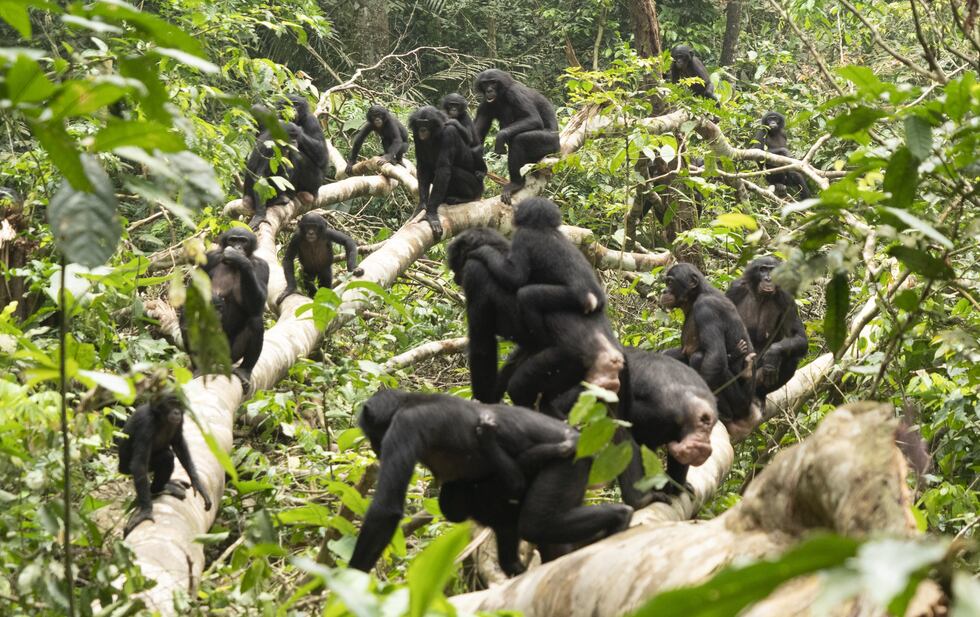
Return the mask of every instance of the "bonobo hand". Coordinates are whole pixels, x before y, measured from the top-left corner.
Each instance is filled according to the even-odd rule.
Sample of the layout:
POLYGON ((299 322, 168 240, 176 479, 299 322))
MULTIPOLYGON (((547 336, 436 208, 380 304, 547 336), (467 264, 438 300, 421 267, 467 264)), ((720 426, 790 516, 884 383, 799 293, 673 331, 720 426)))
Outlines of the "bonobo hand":
POLYGON ((443 233, 443 228, 440 220, 437 213, 426 214, 426 220, 429 224, 433 232, 434 239, 438 240, 442 237, 443 233))
POLYGON ((212 502, 210 496, 203 489, 200 491, 197 490, 197 487, 194 487, 195 494, 200 494, 204 500, 205 508, 206 511, 210 511, 212 507, 212 502))
POLYGON ((285 131, 290 139, 294 140, 299 137, 302 132, 302 130, 299 126, 292 122, 285 122, 284 127, 285 131))
POLYGON ((778 366, 775 362, 770 362, 771 354, 766 354, 759 364, 761 364, 761 368, 759 372, 759 379, 764 386, 771 387, 777 382, 779 373, 778 366))
POLYGON ((346 176, 350 177, 353 173, 353 164, 352 162, 348 162, 344 172, 346 176))
POLYGON ((396 158, 394 154, 386 153, 380 157, 388 163, 394 164, 396 158))
POLYGON ((136 527, 141 523, 145 521, 149 521, 154 522, 152 507, 139 510, 131 516, 126 525, 123 532, 123 537, 125 537, 136 527))
POLYGON ((228 246, 223 250, 222 257, 223 262, 236 265, 241 267, 244 266, 251 265, 250 260, 246 257, 244 253, 233 247, 228 246))
POLYGON ((498 154, 505 154, 507 151, 507 143, 505 137, 501 134, 498 133, 497 137, 495 139, 494 152, 498 154))
POLYGON ((279 296, 276 301, 277 305, 282 303, 286 297, 296 292, 296 287, 287 287, 279 296))

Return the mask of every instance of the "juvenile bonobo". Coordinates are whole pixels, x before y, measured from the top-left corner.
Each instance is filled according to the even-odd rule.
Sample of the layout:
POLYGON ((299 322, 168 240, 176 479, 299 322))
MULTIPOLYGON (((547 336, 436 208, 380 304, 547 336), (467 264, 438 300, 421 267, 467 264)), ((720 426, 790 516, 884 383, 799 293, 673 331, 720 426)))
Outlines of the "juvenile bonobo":
POLYGON ((382 106, 374 105, 369 107, 366 116, 366 121, 355 135, 345 171, 346 176, 351 175, 364 141, 370 133, 375 133, 380 137, 384 153, 381 157, 390 163, 400 164, 403 156, 409 149, 408 132, 395 115, 382 106))
POLYGON ((239 227, 233 227, 219 236, 219 249, 207 253, 207 260, 203 268, 211 280, 212 302, 221 317, 223 330, 228 339, 232 365, 241 360, 241 364, 233 369, 233 373, 241 380, 244 392, 249 392, 251 387, 251 373, 261 353, 264 340, 263 314, 267 297, 269 274, 268 263, 253 254, 257 246, 256 236, 249 230, 239 227))
POLYGON ((808 346, 805 328, 799 316, 795 300, 792 295, 777 286, 772 279, 772 272, 781 262, 774 257, 767 256, 752 261, 740 278, 733 282, 726 295, 734 303, 751 338, 752 344, 758 355, 755 360, 756 395, 764 400, 765 395, 785 385, 793 376, 800 360, 806 355, 808 346))
POLYGON ((483 178, 476 173, 479 168, 473 151, 466 144, 463 137, 464 131, 458 123, 448 123, 445 114, 434 107, 424 106, 411 114, 409 124, 414 139, 419 185, 419 205, 416 213, 423 210, 436 238, 441 237, 443 231, 438 216, 438 207, 442 204, 457 204, 472 201, 483 195, 483 178))
MULTIPOLYGON (((503 502, 515 501, 519 505, 516 517, 497 521, 498 537, 515 545, 501 550, 507 561, 512 562, 518 537, 534 543, 553 544, 592 542, 627 528, 633 509, 620 504, 582 505, 592 459, 573 460, 578 433, 566 424, 526 409, 499 405, 485 405, 445 395, 419 394, 390 390, 377 393, 365 403, 358 422, 381 462, 376 490, 348 565, 366 572, 377 562, 402 517, 406 492, 416 463, 421 461, 442 484, 479 482, 497 477, 503 502)), ((450 512, 473 516, 476 511, 490 515, 500 502, 485 494, 480 503, 465 503, 465 486, 453 484, 450 512)), ((507 568, 517 569, 511 562, 507 568)))
POLYGON ((513 193, 524 187, 525 181, 521 174, 521 168, 526 164, 539 162, 546 155, 558 152, 560 148, 557 117, 550 101, 537 91, 514 80, 509 73, 491 68, 476 75, 474 87, 482 98, 474 122, 478 143, 483 144, 494 119, 499 122, 499 130, 495 140, 494 151, 499 154, 508 153, 509 183, 503 187, 501 197, 503 203, 510 205, 513 193))
POLYGON ((709 75, 704 65, 693 49, 686 45, 677 45, 671 51, 670 82, 679 83, 682 79, 699 78, 702 82, 692 82, 688 86, 694 94, 717 102, 717 98, 714 92, 714 88, 709 75))
MULTIPOLYGON (((255 226, 265 218, 269 206, 286 204, 294 195, 310 203, 324 182, 324 175, 328 162, 326 142, 318 120, 310 111, 308 101, 300 95, 287 95, 287 104, 292 106, 293 114, 292 121, 280 123, 290 141, 282 151, 285 164, 274 170, 272 161, 274 149, 269 131, 266 127, 261 131, 247 163, 243 191, 243 202, 255 212, 250 226, 255 226), (273 185, 275 194, 267 200, 260 199, 255 184, 261 178, 269 178, 276 175, 286 177, 293 189, 280 189, 273 185)), ((263 106, 255 106, 266 117, 269 113, 263 106)))
POLYGON ((444 96, 440 103, 440 108, 450 120, 458 123, 463 131, 462 136, 466 144, 471 150, 474 162, 476 176, 481 179, 487 174, 487 168, 484 158, 484 151, 483 144, 478 135, 474 124, 468 113, 468 104, 466 99, 458 93, 452 93, 444 96))
POLYGON ((182 500, 186 498, 186 488, 191 488, 203 497, 206 511, 211 509, 212 502, 198 475, 182 432, 184 412, 183 401, 174 393, 165 393, 138 407, 128 419, 123 429, 125 436, 116 439, 119 459, 119 472, 133 476, 137 497, 137 510, 129 519, 124 530, 124 536, 129 534, 140 522, 153 521, 152 495, 168 494, 182 500), (175 455, 188 474, 191 484, 171 480, 175 455), (149 473, 153 474, 152 484, 148 478, 149 473))
POLYGON ((600 310, 585 316, 577 305, 571 310, 556 310, 543 315, 547 335, 543 343, 528 335, 522 321, 515 290, 504 285, 495 278, 481 259, 470 258, 475 250, 485 247, 505 259, 510 253, 510 243, 496 231, 485 227, 464 231, 446 248, 449 266, 466 297, 469 340, 469 362, 473 397, 485 403, 497 403, 508 390, 514 403, 530 407, 540 400, 540 410, 551 415, 559 416, 549 401, 584 380, 614 391, 619 391, 619 375, 623 365, 623 357, 606 315, 600 310), (520 347, 498 377, 498 351, 497 336, 516 342, 520 347))
MULTIPOLYGON (((785 119, 783 115, 777 112, 769 111, 762 117, 761 126, 755 134, 751 145, 775 154, 788 157, 792 156, 788 148, 788 140, 785 130, 785 119)), ((787 194, 797 199, 807 199, 812 196, 804 176, 800 171, 791 170, 773 172, 766 175, 767 181, 775 187, 778 192, 787 194)), ((782 165, 766 162, 762 167, 769 169, 780 167, 782 165)))
POLYGON ((761 412, 753 397, 754 391, 751 375, 754 353, 748 333, 734 305, 719 291, 709 284, 697 268, 687 263, 680 263, 671 267, 666 273, 666 288, 661 298, 661 304, 668 309, 681 308, 685 318, 682 328, 682 347, 664 352, 673 357, 683 361, 700 374, 717 398, 719 416, 733 435, 742 436, 755 425, 761 412))
POLYGON ((332 288, 333 246, 335 242, 344 246, 348 272, 356 271, 357 243, 344 233, 329 228, 323 217, 315 213, 307 213, 300 220, 297 231, 290 240, 283 258, 282 265, 286 281, 286 288, 276 300, 277 304, 296 291, 295 260, 299 258, 305 280, 307 294, 312 298, 319 287, 332 288))

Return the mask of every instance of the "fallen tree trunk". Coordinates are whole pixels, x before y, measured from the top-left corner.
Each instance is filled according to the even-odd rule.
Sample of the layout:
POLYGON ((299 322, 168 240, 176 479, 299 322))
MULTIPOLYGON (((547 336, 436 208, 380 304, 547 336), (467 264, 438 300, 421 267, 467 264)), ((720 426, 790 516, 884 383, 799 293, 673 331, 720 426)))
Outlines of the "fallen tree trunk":
MULTIPOLYGON (((811 530, 822 529, 859 537, 877 533, 911 536, 916 529, 909 513, 910 502, 905 483, 905 465, 894 441, 896 424, 891 406, 876 404, 853 404, 831 413, 807 440, 780 453, 752 484, 741 502, 718 517, 706 522, 648 522, 540 567, 493 589, 450 598, 456 608, 467 611, 508 609, 522 611, 525 616, 612 617, 625 614, 662 590, 699 583, 733 562, 776 557, 797 543, 811 530)), ((766 602, 776 602, 781 610, 764 614, 787 616, 808 614, 808 606, 794 589, 791 602, 778 602, 785 590, 779 589, 766 602)), ((831 614, 850 616, 853 604, 831 614)))

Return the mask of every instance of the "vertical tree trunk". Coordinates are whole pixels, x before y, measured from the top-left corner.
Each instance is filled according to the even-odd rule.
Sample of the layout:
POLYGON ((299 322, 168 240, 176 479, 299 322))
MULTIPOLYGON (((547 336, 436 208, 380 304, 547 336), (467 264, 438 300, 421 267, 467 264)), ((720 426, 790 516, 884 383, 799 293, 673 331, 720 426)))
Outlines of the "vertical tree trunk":
POLYGON ((720 60, 720 66, 730 66, 734 61, 740 31, 741 9, 741 0, 728 0, 726 7, 726 26, 721 55, 720 60))
POLYGON ((655 0, 631 0, 629 7, 630 17, 638 54, 642 57, 650 57, 659 55, 662 51, 662 46, 655 0))
POLYGON ((390 28, 386 0, 361 0, 359 7, 360 12, 358 39, 361 51, 360 58, 362 63, 366 65, 374 64, 390 51, 390 28))

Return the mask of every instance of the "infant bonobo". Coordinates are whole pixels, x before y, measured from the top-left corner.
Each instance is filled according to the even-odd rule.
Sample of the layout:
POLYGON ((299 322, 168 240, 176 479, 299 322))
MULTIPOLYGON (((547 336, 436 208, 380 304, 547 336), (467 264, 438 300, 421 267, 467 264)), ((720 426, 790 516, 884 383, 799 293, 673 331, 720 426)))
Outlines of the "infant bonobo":
POLYGON ((123 429, 125 437, 117 438, 119 461, 119 472, 133 476, 137 497, 137 509, 125 526, 124 536, 129 534, 136 526, 145 521, 153 521, 152 496, 162 494, 167 494, 182 500, 186 498, 186 488, 192 488, 204 498, 205 510, 210 510, 212 502, 198 475, 182 432, 184 412, 184 404, 175 393, 165 393, 138 407, 127 421, 123 429), (175 454, 190 478, 190 484, 171 480, 175 454), (152 485, 147 476, 151 471, 153 475, 152 485))
POLYGON ((297 231, 289 242, 283 258, 282 265, 286 282, 286 288, 277 299, 277 304, 296 291, 295 261, 298 256, 305 280, 307 293, 312 299, 319 287, 332 288, 333 244, 337 243, 345 246, 347 271, 355 273, 358 247, 355 241, 344 233, 329 228, 323 217, 315 213, 307 213, 300 220, 297 231))

